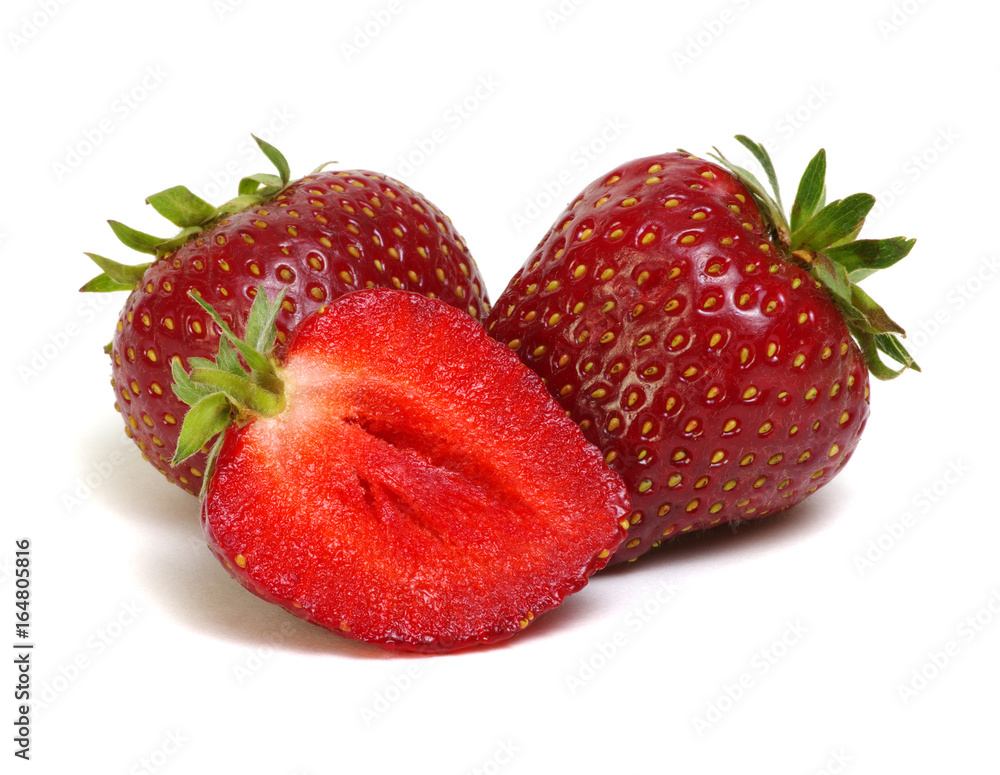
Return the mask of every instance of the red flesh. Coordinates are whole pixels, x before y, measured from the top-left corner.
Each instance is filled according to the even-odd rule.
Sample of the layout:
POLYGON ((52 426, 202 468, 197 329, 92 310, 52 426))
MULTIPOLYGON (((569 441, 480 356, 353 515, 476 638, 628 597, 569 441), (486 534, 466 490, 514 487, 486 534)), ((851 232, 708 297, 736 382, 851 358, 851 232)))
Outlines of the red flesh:
POLYGON ((203 505, 203 521, 211 549, 245 588, 303 618, 353 638, 408 650, 443 651, 505 639, 582 587, 591 573, 604 566, 622 539, 629 506, 623 485, 532 373, 508 349, 491 340, 471 316, 409 292, 361 291, 336 301, 297 330, 280 373, 286 384, 287 407, 278 417, 257 419, 227 435, 203 505))
POLYGON ((731 521, 759 517, 789 507, 832 479, 854 450, 868 416, 868 374, 863 358, 827 293, 773 244, 751 195, 737 179, 718 166, 677 152, 632 161, 591 184, 563 213, 498 300, 488 319, 489 333, 518 352, 523 361, 543 377, 551 391, 628 485, 633 507, 628 538, 611 562, 633 560, 667 537, 731 521))

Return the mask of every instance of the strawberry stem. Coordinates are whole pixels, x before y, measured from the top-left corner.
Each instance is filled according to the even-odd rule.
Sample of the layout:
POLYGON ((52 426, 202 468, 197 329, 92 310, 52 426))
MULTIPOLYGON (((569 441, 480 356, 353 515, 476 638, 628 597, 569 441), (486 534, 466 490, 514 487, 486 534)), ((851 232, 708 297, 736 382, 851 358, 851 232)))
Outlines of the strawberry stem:
POLYGON ((277 393, 255 384, 251 381, 223 370, 202 368, 191 370, 189 377, 194 384, 212 388, 222 393, 236 406, 241 408, 244 412, 248 410, 257 415, 274 416, 284 409, 283 389, 277 393))

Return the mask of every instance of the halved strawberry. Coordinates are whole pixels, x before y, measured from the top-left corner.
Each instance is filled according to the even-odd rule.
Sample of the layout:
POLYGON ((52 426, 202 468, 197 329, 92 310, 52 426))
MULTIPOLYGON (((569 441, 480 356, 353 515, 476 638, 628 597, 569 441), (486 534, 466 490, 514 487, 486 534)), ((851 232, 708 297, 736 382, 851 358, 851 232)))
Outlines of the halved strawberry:
POLYGON ((259 146, 276 168, 278 175, 252 175, 239 182, 239 196, 216 208, 180 185, 149 197, 147 202, 182 230, 172 239, 153 237, 114 221, 109 222, 117 236, 130 247, 153 256, 153 262, 130 267, 95 254, 88 254, 104 271, 80 289, 86 291, 129 291, 110 350, 116 407, 126 422, 126 431, 147 458, 170 481, 193 493, 199 490, 206 458, 197 454, 180 467, 171 465, 185 407, 170 391, 172 359, 213 356, 219 341, 215 328, 188 293, 194 291, 240 329, 260 284, 272 293, 286 291, 277 323, 281 339, 304 317, 345 292, 374 287, 406 289, 439 298, 481 320, 488 311, 488 298, 476 264, 448 218, 425 198, 389 176, 362 170, 331 171, 320 168, 300 180, 291 180, 287 161, 275 148, 258 139, 259 146))
POLYGON ((203 500, 202 519, 211 550, 247 589, 305 619, 351 638, 408 650, 445 651, 507 638, 584 586, 589 575, 603 566, 624 537, 628 502, 623 483, 548 393, 541 381, 509 349, 491 340, 473 318, 443 303, 408 292, 377 290, 348 293, 305 321, 295 332, 281 361, 267 354, 282 298, 270 303, 259 292, 246 327, 249 346, 230 332, 208 305, 201 304, 224 332, 216 364, 194 358, 190 377, 176 365, 177 393, 192 405, 182 430, 177 457, 182 459, 219 432, 203 500), (237 351, 251 368, 249 375, 240 365, 237 351))
POLYGON ((549 388, 629 486, 633 509, 629 537, 612 561, 633 560, 671 536, 724 523, 764 516, 796 504, 837 475, 853 452, 869 416, 869 373, 887 379, 915 364, 895 336, 904 332, 856 283, 906 256, 915 241, 899 237, 881 240, 855 239, 875 199, 862 193, 826 204, 824 151, 819 152, 806 169, 788 220, 782 211, 773 165, 762 147, 740 135, 739 139, 761 163, 774 190, 773 198, 751 174, 719 157, 719 165, 682 152, 661 154, 624 163, 588 186, 558 219, 500 297, 488 320, 488 330, 546 379, 549 388), (881 362, 880 351, 901 364, 898 372, 881 362))

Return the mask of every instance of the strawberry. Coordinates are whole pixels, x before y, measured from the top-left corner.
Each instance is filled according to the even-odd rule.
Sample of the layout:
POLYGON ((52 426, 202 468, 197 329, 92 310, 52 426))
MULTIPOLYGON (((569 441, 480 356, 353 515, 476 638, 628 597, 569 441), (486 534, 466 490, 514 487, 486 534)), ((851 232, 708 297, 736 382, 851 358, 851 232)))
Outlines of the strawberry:
POLYGON ((590 184, 563 213, 507 287, 488 318, 488 330, 545 379, 551 391, 628 485, 633 507, 628 538, 611 562, 633 560, 668 537, 729 522, 761 517, 792 506, 830 481, 851 457, 869 416, 869 372, 884 380, 916 365, 895 337, 904 333, 855 282, 905 257, 915 241, 902 238, 879 240, 855 239, 875 199, 863 193, 825 204, 825 152, 821 150, 807 166, 788 220, 784 215, 772 162, 762 147, 739 135, 766 172, 774 197, 751 175, 719 155, 715 164, 678 151, 630 161, 590 184), (896 371, 879 359, 882 351, 902 366, 896 371))
POLYGON ((197 492, 205 463, 204 454, 195 455, 180 468, 170 464, 186 407, 171 392, 171 360, 213 356, 219 343, 218 334, 188 292, 194 291, 232 321, 245 320, 258 284, 273 292, 285 289, 284 306, 278 317, 279 338, 283 338, 307 315, 349 290, 379 287, 408 289, 441 299, 482 320, 488 311, 488 299, 477 266, 447 217, 426 199, 390 177, 369 171, 317 171, 291 183, 287 161, 274 147, 254 138, 279 175, 252 175, 239 183, 239 196, 217 209, 181 186, 150 196, 146 202, 182 230, 172 239, 156 238, 110 220, 113 230, 125 245, 156 257, 151 263, 128 267, 95 254, 88 254, 103 271, 80 290, 89 291, 130 290, 110 350, 117 408, 126 423, 126 430, 149 461, 169 479, 190 492, 197 492))
POLYGON ((224 332, 216 362, 192 358, 190 376, 175 362, 176 391, 192 406, 183 425, 175 462, 205 445, 216 433, 202 504, 202 520, 210 548, 232 575, 252 593, 344 636, 408 651, 445 651, 509 638, 584 585, 589 575, 604 566, 626 533, 628 502, 624 484, 552 398, 541 381, 506 348, 489 338, 477 320, 441 301, 395 290, 363 290, 341 297, 303 321, 279 356, 269 353, 284 291, 271 303, 259 289, 241 341, 203 299, 194 299, 224 332))

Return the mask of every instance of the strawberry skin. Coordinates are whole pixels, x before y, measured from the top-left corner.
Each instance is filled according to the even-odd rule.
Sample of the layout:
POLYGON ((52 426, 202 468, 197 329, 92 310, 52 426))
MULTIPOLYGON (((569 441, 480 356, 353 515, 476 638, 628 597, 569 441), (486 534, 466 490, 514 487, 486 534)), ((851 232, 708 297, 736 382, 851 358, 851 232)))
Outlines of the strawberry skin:
POLYGON ((279 338, 285 338, 304 317, 347 291, 379 287, 405 289, 436 297, 482 321, 488 311, 488 298, 476 264, 448 218, 426 199, 390 177, 369 171, 321 171, 289 184, 276 195, 248 209, 215 219, 189 240, 159 256, 136 281, 120 315, 111 349, 113 382, 117 398, 116 407, 126 424, 126 431, 146 457, 168 480, 195 494, 200 489, 205 463, 204 454, 194 456, 179 468, 169 465, 186 407, 170 390, 172 358, 213 357, 219 344, 218 332, 188 293, 194 291, 238 326, 245 319, 257 287, 261 285, 273 293, 285 288, 284 308, 278 318, 279 338))
POLYGON ((513 636, 586 583, 588 576, 605 565, 624 537, 629 504, 623 483, 548 393, 540 379, 466 313, 414 293, 372 289, 342 296, 298 327, 274 373, 284 389, 280 406, 271 417, 250 412, 251 420, 225 431, 203 500, 202 519, 210 548, 235 578, 255 594, 338 634, 391 648, 440 653, 513 636))
POLYGON ((726 168, 683 153, 668 153, 631 161, 589 185, 567 208, 499 298, 486 324, 491 335, 511 348, 533 369, 627 484, 632 502, 629 535, 611 562, 632 561, 668 537, 729 522, 760 517, 790 507, 829 482, 853 454, 869 415, 869 384, 867 363, 831 294, 802 266, 774 227, 765 220, 750 189, 726 168))

